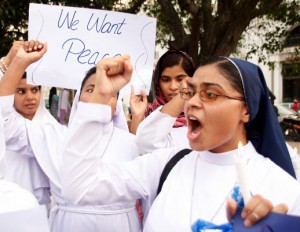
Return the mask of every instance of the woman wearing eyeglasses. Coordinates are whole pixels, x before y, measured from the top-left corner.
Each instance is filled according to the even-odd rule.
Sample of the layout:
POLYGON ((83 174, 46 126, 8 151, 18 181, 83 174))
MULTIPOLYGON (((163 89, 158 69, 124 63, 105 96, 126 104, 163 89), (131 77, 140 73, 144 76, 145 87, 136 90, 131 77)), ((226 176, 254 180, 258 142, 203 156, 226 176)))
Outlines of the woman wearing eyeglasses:
MULTIPOLYGON (((209 60, 198 68, 186 88, 181 90, 181 97, 186 101, 184 110, 188 124, 187 138, 193 151, 178 162, 173 168, 163 184, 161 192, 157 196, 157 189, 160 177, 166 164, 176 152, 175 148, 158 150, 150 154, 146 154, 131 161, 120 164, 99 162, 96 154, 97 144, 81 144, 82 136, 87 141, 91 140, 98 136, 101 125, 93 115, 98 111, 105 102, 95 101, 89 106, 91 112, 82 112, 81 117, 76 119, 78 123, 74 124, 63 155, 64 168, 62 170, 62 188, 64 197, 74 204, 97 204, 142 198, 146 200, 148 209, 145 213, 145 222, 143 231, 191 231, 191 227, 200 219, 214 225, 227 224, 226 209, 231 217, 234 213, 237 205, 231 200, 227 201, 238 184, 238 177, 235 165, 235 157, 238 153, 238 142, 242 143, 240 154, 245 164, 246 176, 251 197, 242 212, 242 217, 246 226, 250 226, 264 217, 271 211, 276 211, 300 216, 300 187, 296 180, 291 160, 275 114, 268 96, 268 90, 262 73, 259 67, 249 62, 237 59, 221 57, 209 60)), ((94 99, 104 99, 103 95, 113 95, 122 86, 126 85, 131 79, 121 74, 131 66, 123 64, 109 66, 104 59, 98 65, 97 72, 97 85, 93 94, 94 99), (114 70, 108 77, 105 70, 114 70)))
POLYGON ((130 104, 132 115, 132 119, 130 127, 130 131, 136 135, 136 142, 141 154, 154 151, 156 149, 170 147, 175 147, 180 150, 189 146, 188 141, 184 135, 187 131, 187 126, 185 117, 183 111, 184 101, 178 96, 181 81, 192 76, 195 70, 194 64, 192 58, 184 52, 179 50, 169 50, 161 56, 157 63, 153 74, 152 81, 155 92, 155 101, 149 106, 147 106, 147 99, 144 93, 142 97, 138 95, 134 95, 134 90, 132 90, 130 104))

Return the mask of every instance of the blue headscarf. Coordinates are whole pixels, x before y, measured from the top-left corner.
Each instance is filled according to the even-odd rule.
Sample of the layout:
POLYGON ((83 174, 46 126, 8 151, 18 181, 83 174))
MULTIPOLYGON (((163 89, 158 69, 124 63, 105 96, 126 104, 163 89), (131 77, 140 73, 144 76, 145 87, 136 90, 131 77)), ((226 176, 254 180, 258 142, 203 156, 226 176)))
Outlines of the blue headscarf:
POLYGON ((245 99, 250 115, 250 119, 246 126, 247 132, 247 137, 253 144, 257 152, 270 159, 279 166, 295 178, 295 173, 285 140, 276 115, 269 97, 269 93, 264 76, 260 68, 256 65, 246 61, 235 58, 227 58, 236 66, 239 71, 243 84, 245 99))

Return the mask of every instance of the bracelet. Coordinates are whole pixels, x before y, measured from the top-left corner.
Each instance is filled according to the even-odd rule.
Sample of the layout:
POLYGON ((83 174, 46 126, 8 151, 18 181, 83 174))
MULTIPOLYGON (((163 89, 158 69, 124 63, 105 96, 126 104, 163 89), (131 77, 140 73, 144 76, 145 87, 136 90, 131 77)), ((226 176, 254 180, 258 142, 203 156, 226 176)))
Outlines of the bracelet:
MULTIPOLYGON (((2 57, 0 60, 3 65, 5 69, 5 72, 8 68, 4 60, 5 57, 2 57)), ((2 72, 3 68, 3 66, 1 69, 2 72)))

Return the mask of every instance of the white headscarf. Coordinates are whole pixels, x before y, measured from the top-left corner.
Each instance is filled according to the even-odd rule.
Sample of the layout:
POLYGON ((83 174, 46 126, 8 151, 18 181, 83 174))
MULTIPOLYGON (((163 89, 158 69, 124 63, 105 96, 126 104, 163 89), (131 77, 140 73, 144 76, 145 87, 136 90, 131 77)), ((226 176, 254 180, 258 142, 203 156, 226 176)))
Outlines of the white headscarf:
MULTIPOLYGON (((22 175, 22 180, 14 180, 19 184, 23 187, 30 191, 36 196, 39 201, 43 203, 49 201, 47 192, 48 192, 47 188, 49 188, 49 182, 47 173, 43 172, 45 167, 40 164, 40 157, 46 156, 47 152, 47 146, 45 146, 44 140, 36 139, 31 139, 31 135, 35 134, 36 130, 34 129, 31 131, 32 126, 29 125, 37 123, 49 125, 53 125, 55 127, 61 127, 57 121, 50 113, 45 106, 45 102, 43 96, 43 91, 41 87, 40 92, 39 106, 36 111, 32 120, 24 119, 27 127, 27 132, 29 140, 33 155, 36 159, 27 158, 18 153, 14 151, 6 151, 6 170, 7 180, 13 180, 10 178, 15 178, 15 173, 20 171, 18 176, 22 175), (43 147, 43 152, 38 153, 33 149, 37 146, 43 147), (12 166, 8 166, 12 163, 12 166)), ((21 118, 25 118, 24 117, 20 115, 21 118)), ((29 148, 27 152, 30 152, 29 148)), ((47 166, 52 166, 48 164, 47 166)))
MULTIPOLYGON (((123 111, 122 102, 118 99, 116 110, 116 111, 113 117, 113 122, 115 127, 122 129, 126 131, 129 131, 127 122, 126 117, 123 111)), ((71 123, 77 110, 80 95, 80 91, 79 89, 76 93, 71 110, 70 116, 69 123, 71 123)))
MULTIPOLYGON (((41 92, 40 99, 39 107, 38 108, 33 119, 34 120, 41 120, 45 122, 57 123, 57 122, 48 111, 45 106, 44 97, 43 99, 42 87, 40 91, 41 92)), ((4 128, 2 114, 0 116, 0 179, 4 179, 3 178, 5 174, 5 168, 4 159, 6 151, 5 141, 4 134, 4 128)))
POLYGON ((39 105, 32 120, 32 121, 39 120, 43 122, 58 124, 58 122, 51 114, 47 109, 45 105, 45 102, 43 94, 43 89, 41 86, 40 91, 40 100, 39 105))
POLYGON ((42 86, 40 92, 41 92, 40 97, 40 101, 39 106, 32 120, 38 120, 49 123, 58 124, 58 122, 51 114, 46 108, 45 103, 45 99, 44 101, 42 86))
POLYGON ((66 133, 67 128, 59 123, 50 113, 46 108, 43 96, 42 90, 41 88, 41 93, 40 102, 39 106, 32 121, 26 120, 26 124, 28 136, 30 142, 31 148, 40 166, 49 179, 53 182, 58 186, 60 186, 59 171, 60 163, 60 159, 59 155, 61 151, 61 147, 63 143, 66 133))

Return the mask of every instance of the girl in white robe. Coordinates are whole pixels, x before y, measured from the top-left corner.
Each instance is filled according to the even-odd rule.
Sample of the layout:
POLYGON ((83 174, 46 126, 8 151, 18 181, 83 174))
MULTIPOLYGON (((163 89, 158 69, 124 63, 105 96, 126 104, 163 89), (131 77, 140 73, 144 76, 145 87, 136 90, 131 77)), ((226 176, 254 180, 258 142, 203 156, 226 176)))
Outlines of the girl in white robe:
MULTIPOLYGON (((5 173, 5 162, 4 162, 6 146, 5 147, 4 130, 2 114, 0 112, 0 213, 5 213, 32 208, 38 206, 38 203, 34 196, 29 192, 21 188, 17 185, 13 183, 3 180, 5 173)), ((0 107, 1 110, 1 104, 0 107)))
MULTIPOLYGON (((0 217, 1 231, 7 231, 16 232, 21 230, 25 232, 28 231, 32 231, 49 232, 49 228, 47 219, 46 208, 40 207, 38 201, 32 193, 12 182, 7 181, 2 179, 5 175, 5 164, 4 159, 6 150, 4 134, 4 130, 2 114, 0 113, 0 217), (19 218, 16 221, 17 216, 22 217, 28 217, 29 219, 25 220, 19 218), (37 224, 35 220, 39 220, 37 224)), ((1 104, 0 106, 0 111, 1 113, 1 104)))
MULTIPOLYGON (((145 223, 143 231, 191 231, 191 226, 199 219, 205 220, 217 225, 227 222, 226 212, 227 198, 231 196, 233 189, 238 183, 238 178, 235 165, 235 156, 239 153, 237 148, 239 141, 243 144, 241 155, 246 164, 246 170, 249 188, 253 196, 246 205, 242 215, 245 225, 249 226, 266 216, 271 211, 281 207, 282 211, 292 215, 300 215, 300 184, 294 179, 295 175, 290 157, 274 111, 268 97, 266 84, 262 73, 259 67, 249 62, 232 58, 221 57, 209 61, 198 68, 188 84, 187 88, 181 89, 181 96, 186 99, 185 112, 188 122, 188 138, 193 151, 178 162, 170 172, 158 197, 157 188, 161 174, 167 162, 177 152, 174 148, 158 150, 154 152, 120 164, 101 161, 97 158, 97 144, 89 142, 101 135, 100 131, 106 127, 95 115, 101 114, 105 107, 105 101, 90 101, 99 105, 86 103, 79 105, 77 114, 70 129, 72 133, 68 137, 62 158, 65 167, 62 171, 62 189, 64 197, 75 204, 100 204, 107 202, 130 200, 141 198, 147 200, 149 212, 146 212, 145 223)), ((94 91, 94 99, 103 98, 103 94, 110 96, 122 86, 129 82, 131 66, 125 62, 115 67, 111 62, 102 60, 97 65, 97 85, 94 91), (108 69, 115 72, 106 75, 108 69)), ((228 201, 230 209, 233 201, 228 201)))
POLYGON ((135 96, 133 86, 130 101, 130 107, 132 115, 130 130, 132 133, 136 133, 136 142, 139 148, 141 154, 147 153, 159 148, 174 147, 174 146, 179 150, 189 147, 188 140, 183 136, 187 131, 186 122, 183 111, 184 101, 179 97, 180 82, 186 78, 192 76, 195 70, 194 64, 192 58, 187 54, 179 50, 170 50, 161 56, 157 63, 153 74, 152 81, 155 92, 155 100, 151 105, 147 106, 147 99, 145 94, 135 96), (165 108, 169 108, 172 107, 172 116, 171 120, 165 112, 165 108))
MULTIPOLYGON (((131 201, 118 201, 107 204, 103 202, 102 204, 87 204, 83 203, 79 204, 69 203, 62 198, 57 200, 57 205, 54 209, 53 217, 54 221, 61 223, 55 223, 52 227, 52 231, 89 231, 93 232, 102 231, 125 231, 129 232, 140 231, 141 224, 135 206, 135 200, 131 201)), ((105 107, 99 114, 95 114, 104 125, 104 129, 99 132, 102 134, 90 141, 90 143, 97 144, 97 156, 99 160, 104 160, 107 162, 118 162, 131 160, 138 156, 138 151, 134 140, 134 136, 128 132, 125 116, 122 110, 121 104, 117 102, 116 96, 112 101, 112 106, 105 107)), ((89 99, 94 88, 95 82, 95 76, 96 68, 92 68, 87 73, 83 81, 80 91, 77 91, 71 113, 69 125, 72 125, 74 120, 80 112, 76 112, 79 105, 84 104, 85 99, 89 99)))
MULTIPOLYGON (((14 128, 17 128, 13 124, 11 129, 7 129, 6 142, 6 156, 5 160, 7 168, 5 178, 7 180, 16 183, 22 187, 28 190, 34 194, 38 201, 42 205, 50 205, 50 187, 48 178, 42 170, 34 156, 30 154, 32 151, 26 145, 21 148, 19 142, 14 138, 18 138, 16 137, 14 128)), ((22 91, 21 95, 29 94, 22 92, 38 91, 39 99, 37 99, 39 102, 38 107, 33 116, 32 121, 41 121, 44 123, 54 124, 58 124, 56 120, 50 115, 48 111, 45 107, 44 100, 42 93, 42 88, 34 85, 22 84, 22 90, 18 90, 17 94, 21 94, 18 92, 22 91)), ((15 113, 16 117, 22 119, 23 117, 22 112, 18 113, 19 110, 14 103, 15 113)), ((26 79, 22 79, 22 82, 26 83, 26 79)), ((17 102, 16 98, 14 102, 17 102)))
MULTIPOLYGON (((59 124, 43 123, 36 121, 22 120, 16 117, 12 110, 12 101, 4 100, 14 97, 1 93, 6 97, 1 97, 6 108, 2 110, 6 120, 6 126, 13 128, 14 125, 19 125, 13 129, 18 132, 16 137, 21 138, 21 142, 33 151, 31 154, 35 156, 42 169, 49 178, 51 190, 55 205, 51 211, 50 216, 51 231, 67 232, 72 231, 78 232, 85 231, 120 231, 120 227, 124 231, 132 232, 140 230, 140 223, 137 212, 135 208, 135 201, 129 201, 115 202, 108 204, 95 205, 85 204, 77 205, 64 200, 61 194, 60 169, 65 167, 60 167, 60 151, 67 133, 67 129, 59 124)), ((114 115, 105 113, 97 115, 100 119, 104 118, 107 126, 106 130, 102 131, 103 135, 96 140, 99 158, 112 162, 130 160, 136 157, 138 153, 134 140, 134 136, 128 132, 125 116, 121 110, 121 104, 116 102, 112 110, 108 107, 105 112, 117 111, 114 115)), ((79 94, 83 95, 88 99, 94 85, 93 79, 95 68, 86 74, 87 75, 83 82, 82 91, 77 91, 76 99, 79 99, 79 94)), ((17 53, 16 61, 9 67, 13 70, 18 69, 17 63, 19 58, 26 64, 31 54, 22 50, 17 53)), ((72 117, 77 114, 76 109, 78 104, 76 100, 73 106, 70 122, 72 124, 72 117)), ((14 78, 19 78, 17 74, 13 75, 5 76, 3 80, 12 82, 14 78)), ((36 51, 38 57, 42 56, 36 51)))
MULTIPOLYGON (((50 205, 50 198, 49 181, 47 177, 41 169, 35 158, 30 155, 31 150, 27 150, 26 146, 21 147, 18 141, 14 135, 14 128, 9 128, 6 132, 6 155, 5 160, 7 169, 5 175, 5 180, 13 182, 33 193, 41 205, 50 205)), ((40 86, 30 85, 26 84, 26 73, 24 73, 23 78, 18 85, 15 91, 14 91, 17 96, 14 101, 14 105, 16 117, 24 117, 30 120, 41 120, 46 123, 56 123, 45 107, 44 100, 42 94, 42 90, 40 86)), ((8 68, 20 46, 24 45, 24 41, 16 41, 5 58, 6 66, 8 68)))

